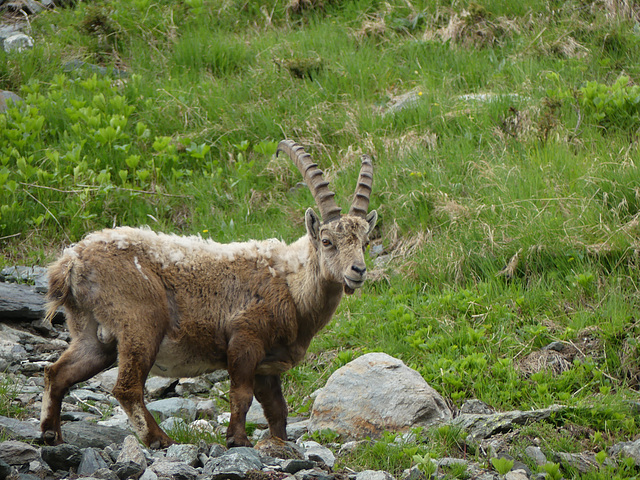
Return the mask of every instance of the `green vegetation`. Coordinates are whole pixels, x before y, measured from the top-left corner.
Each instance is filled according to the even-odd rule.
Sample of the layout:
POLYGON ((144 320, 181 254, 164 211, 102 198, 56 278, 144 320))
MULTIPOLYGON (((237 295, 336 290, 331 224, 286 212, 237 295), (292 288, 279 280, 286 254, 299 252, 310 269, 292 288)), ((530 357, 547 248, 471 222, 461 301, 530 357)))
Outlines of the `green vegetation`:
MULTIPOLYGON (((302 414, 311 407, 307 395, 323 384, 334 370, 366 351, 383 351, 402 359, 456 405, 475 397, 498 409, 529 409, 561 403, 575 407, 568 413, 529 428, 528 438, 541 437, 543 451, 605 451, 611 444, 637 438, 640 316, 639 268, 640 200, 638 135, 640 121, 640 10, 633 2, 580 0, 536 2, 389 0, 322 1, 98 0, 40 14, 30 20, 36 47, 29 52, 0 54, 0 89, 15 91, 27 101, 0 115, 0 237, 3 264, 46 264, 67 244, 98 228, 126 224, 229 241, 275 236, 291 241, 304 233, 303 214, 313 200, 306 189, 292 189, 301 178, 287 160, 272 158, 276 143, 285 136, 303 143, 329 176, 339 201, 348 204, 361 151, 373 154, 376 171, 372 204, 381 217, 370 253, 370 280, 362 292, 344 300, 332 324, 313 342, 307 362, 285 375, 286 393, 292 409, 302 414), (540 348, 558 341, 571 352, 552 358, 540 348), (588 432, 576 445, 574 431, 588 432), (91 66, 107 67, 105 76, 91 66)), ((395 474, 413 464, 429 470, 430 458, 471 455, 460 432, 428 433, 429 442, 402 447, 385 437, 347 457, 351 467, 380 466, 395 474), (378 465, 381 451, 393 452, 386 465, 378 465)), ((638 469, 624 462, 613 465, 600 454, 600 469, 583 478, 632 478, 638 469)), ((577 471, 551 462, 544 469, 550 478, 581 478, 577 471)), ((509 454, 524 462, 524 446, 515 441, 509 454)))

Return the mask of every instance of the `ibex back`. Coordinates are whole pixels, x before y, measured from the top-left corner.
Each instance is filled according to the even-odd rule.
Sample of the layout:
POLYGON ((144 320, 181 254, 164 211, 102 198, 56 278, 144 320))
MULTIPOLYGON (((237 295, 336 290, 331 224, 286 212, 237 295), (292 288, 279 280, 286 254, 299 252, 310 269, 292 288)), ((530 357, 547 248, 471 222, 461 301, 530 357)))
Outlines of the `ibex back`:
POLYGON ((365 282, 366 269, 363 252, 378 216, 375 211, 367 213, 373 177, 371 159, 364 154, 355 195, 349 213, 342 216, 322 173, 301 146, 286 139, 278 145, 278 152, 285 152, 295 163, 315 197, 322 219, 310 208, 305 212, 306 235, 289 245, 275 239, 224 244, 193 237, 159 234, 148 229, 120 228, 97 231, 67 250, 49 269, 49 318, 63 305, 72 340, 70 345, 57 362, 46 368, 41 421, 43 440, 48 444, 62 443, 60 414, 62 399, 72 385, 88 379, 119 361, 118 377, 113 392, 142 442, 153 448, 163 448, 175 442, 161 430, 144 404, 144 384, 149 373, 172 377, 195 376, 218 369, 229 370, 231 417, 227 432, 227 446, 250 446, 244 419, 254 396, 262 404, 272 436, 286 439, 287 406, 281 390, 280 374, 301 361, 314 335, 329 322, 344 293, 351 294, 365 282))

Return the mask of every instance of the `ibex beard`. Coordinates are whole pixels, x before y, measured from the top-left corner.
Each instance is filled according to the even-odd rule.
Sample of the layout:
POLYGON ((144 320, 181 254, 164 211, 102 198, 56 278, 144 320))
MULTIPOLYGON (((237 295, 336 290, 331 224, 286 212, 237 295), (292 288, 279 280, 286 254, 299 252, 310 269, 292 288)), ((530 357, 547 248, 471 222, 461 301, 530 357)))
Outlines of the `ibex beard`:
POLYGON ((378 218, 375 211, 367 213, 373 178, 371 159, 364 154, 354 199, 348 214, 342 215, 322 173, 301 146, 290 140, 281 141, 277 152, 285 152, 299 169, 312 192, 323 220, 310 208, 305 212, 306 235, 289 245, 275 239, 222 244, 201 238, 162 234, 143 228, 114 228, 91 233, 79 243, 66 249, 60 258, 49 267, 48 320, 63 306, 72 341, 69 347, 54 364, 46 367, 41 419, 42 440, 51 446, 63 442, 60 413, 64 396, 74 384, 86 380, 118 362, 118 374, 113 393, 127 415, 138 437, 150 448, 163 448, 174 442, 158 425, 144 404, 144 385, 149 374, 173 377, 196 376, 222 368, 229 371, 231 416, 226 439, 227 447, 251 445, 245 430, 246 415, 254 396, 262 405, 272 436, 286 440, 287 405, 282 392, 280 375, 301 361, 314 335, 330 321, 344 293, 350 294, 362 286, 366 276, 364 250, 378 218))

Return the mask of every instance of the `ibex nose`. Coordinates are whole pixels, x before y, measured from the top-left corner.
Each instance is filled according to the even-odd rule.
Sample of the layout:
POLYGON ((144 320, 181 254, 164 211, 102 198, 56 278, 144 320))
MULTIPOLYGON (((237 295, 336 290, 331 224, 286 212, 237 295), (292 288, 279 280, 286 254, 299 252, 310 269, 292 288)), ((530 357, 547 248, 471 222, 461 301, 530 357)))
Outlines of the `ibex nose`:
POLYGON ((351 269, 358 274, 362 276, 363 275, 366 273, 366 266, 364 266, 352 265, 351 269))

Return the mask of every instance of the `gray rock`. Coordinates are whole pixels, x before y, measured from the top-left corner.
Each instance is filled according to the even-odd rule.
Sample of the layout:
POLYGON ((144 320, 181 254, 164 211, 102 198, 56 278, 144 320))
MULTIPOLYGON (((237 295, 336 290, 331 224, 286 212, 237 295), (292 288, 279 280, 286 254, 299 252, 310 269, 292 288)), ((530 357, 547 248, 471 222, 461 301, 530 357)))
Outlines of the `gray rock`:
POLYGON ((287 459, 282 462, 280 466, 283 472, 293 474, 301 470, 306 470, 311 469, 315 466, 315 462, 311 460, 291 459, 287 459))
POLYGON ((198 476, 198 472, 195 468, 180 462, 173 462, 164 460, 160 460, 153 463, 149 468, 151 470, 159 477, 168 477, 174 480, 194 480, 198 476))
POLYGON ((191 466, 196 467, 199 463, 199 450, 198 446, 191 444, 175 444, 177 445, 172 445, 167 449, 166 454, 167 457, 173 457, 181 462, 191 466))
POLYGON ((525 470, 521 469, 517 469, 506 473, 504 476, 504 480, 528 480, 529 476, 525 470))
POLYGON ((176 417, 168 417, 159 424, 160 428, 165 431, 171 431, 177 429, 188 429, 188 424, 184 419, 176 417))
POLYGON ((316 469, 302 470, 295 473, 294 476, 297 480, 334 480, 334 475, 326 472, 318 468, 314 468, 316 469))
POLYGON ((364 470, 356 474, 356 480, 395 480, 393 476, 389 473, 385 471, 364 470))
POLYGON ((43 460, 55 471, 59 470, 68 471, 71 469, 77 469, 82 459, 82 454, 80 450, 77 446, 65 443, 54 446, 45 446, 41 448, 40 453, 43 460))
POLYGON ((144 472, 145 468, 139 464, 132 461, 126 461, 124 462, 117 462, 112 466, 111 470, 115 472, 118 478, 122 480, 129 479, 137 480, 144 472))
POLYGON ((400 478, 402 480, 426 480, 426 475, 420 470, 418 466, 414 466, 404 470, 400 478))
POLYGON ((614 445, 608 449, 608 452, 611 457, 629 457, 633 459, 636 466, 640 466, 640 439, 632 442, 622 442, 614 445))
POLYGON ((90 476, 98 470, 102 468, 108 468, 108 464, 96 450, 92 448, 87 448, 82 451, 82 455, 80 463, 77 470, 78 475, 83 476, 90 476))
POLYGON ((547 458, 539 447, 534 446, 530 445, 525 448, 525 454, 531 459, 536 463, 534 464, 541 466, 547 464, 547 458))
POLYGON ((196 403, 196 414, 197 418, 201 419, 206 418, 215 418, 218 414, 218 408, 213 400, 208 399, 206 400, 201 400, 196 403))
POLYGON ((217 444, 212 444, 208 453, 209 458, 215 458, 220 456, 224 454, 227 450, 223 445, 217 444))
POLYGON ((115 386, 117 380, 118 370, 117 366, 109 369, 102 372, 94 377, 91 381, 91 385, 104 390, 104 391, 111 392, 115 386))
POLYGON ((314 402, 308 428, 310 432, 328 429, 335 431, 345 439, 360 439, 368 437, 379 437, 385 431, 406 431, 414 427, 432 425, 451 421, 452 414, 441 395, 428 385, 418 372, 408 367, 401 361, 383 353, 371 353, 358 358, 342 367, 332 374, 325 387, 319 390, 314 402))
POLYGON ((255 425, 260 428, 266 428, 268 425, 263 409, 260 403, 254 398, 254 399, 247 413, 246 422, 255 425))
POLYGON ((89 402, 94 402, 111 403, 115 401, 113 397, 97 392, 87 389, 82 388, 78 388, 71 391, 68 398, 65 398, 65 401, 69 401, 69 403, 80 402, 78 403, 89 402))
POLYGON ((25 34, 21 32, 17 32, 11 35, 10 35, 4 39, 2 46, 5 52, 21 52, 25 50, 33 47, 34 43, 32 38, 25 34))
POLYGON ((461 406, 459 414, 491 414, 496 413, 494 409, 485 403, 477 399, 469 399, 461 406))
MULTIPOLYGON (((7 267, 1 270, 0 275, 4 280, 6 282, 27 282, 36 284, 36 292, 41 293, 46 293, 48 289, 47 278, 47 268, 36 266, 13 266, 11 267, 7 267)), ((22 101, 21 97, 10 92, 6 91, 2 91, 1 95, 5 98, 10 98, 15 102, 22 101)))
POLYGON ((182 396, 195 394, 206 393, 210 391, 212 384, 203 377, 196 377, 194 378, 188 377, 179 379, 178 383, 175 387, 175 391, 177 394, 182 396))
POLYGON ((303 420, 301 421, 292 423, 287 425, 286 431, 288 439, 294 441, 298 439, 308 431, 309 420, 303 420))
POLYGON ((349 441, 342 444, 337 452, 337 456, 340 457, 351 453, 355 451, 359 446, 371 443, 369 440, 360 440, 358 441, 349 441))
POLYGON ((116 473, 110 469, 108 468, 102 468, 93 473, 92 477, 95 478, 105 480, 120 480, 116 473))
POLYGON ((227 371, 225 370, 218 370, 211 373, 203 375, 210 383, 215 385, 215 384, 229 379, 229 375, 227 371))
MULTIPOLYGON (((3 7, 10 11, 22 11, 27 14, 35 14, 40 12, 46 8, 53 8, 54 4, 52 0, 43 0, 39 1, 33 0, 14 0, 4 4, 3 7)), ((0 4, 2 4, 1 0, 0 4)))
POLYGON ((103 426, 86 422, 69 422, 62 426, 63 437, 66 442, 82 448, 92 447, 102 449, 108 445, 114 443, 122 443, 127 436, 132 433, 120 428, 103 426))
POLYGON ((145 384, 145 388, 150 399, 151 398, 158 398, 166 394, 178 381, 178 380, 174 378, 160 377, 154 376, 148 378, 145 384))
POLYGON ((123 463, 131 462, 141 467, 142 471, 147 467, 147 461, 144 452, 137 439, 134 435, 129 435, 124 440, 119 454, 115 463, 123 463))
POLYGON ((41 433, 38 424, 26 421, 22 421, 8 417, 0 416, 0 432, 13 440, 36 441, 40 439, 41 433))
POLYGON ((388 102, 383 112, 383 115, 395 114, 403 110, 417 107, 419 103, 421 97, 421 93, 415 90, 413 90, 399 96, 395 97, 388 102))
POLYGON ((457 458, 449 457, 444 457, 437 460, 436 463, 438 467, 449 467, 455 465, 463 465, 468 466, 469 462, 466 460, 457 458))
POLYGON ((2 460, 0 460, 0 480, 4 480, 10 475, 11 471, 11 467, 9 464, 2 460))
POLYGON ((46 311, 45 305, 46 301, 44 295, 36 292, 34 286, 23 284, 0 282, 0 321, 11 320, 38 320, 42 318, 46 311))
POLYGON ((28 470, 30 474, 33 474, 41 478, 50 477, 54 475, 54 471, 50 468, 48 464, 41 460, 31 461, 28 465, 28 470))
POLYGON ((129 432, 132 430, 128 417, 124 411, 119 406, 114 409, 114 412, 110 418, 106 420, 101 420, 97 422, 98 425, 108 427, 114 427, 129 432))
POLYGON ((253 470, 261 470, 263 465, 261 457, 254 449, 246 447, 238 447, 229 450, 217 457, 211 459, 203 466, 203 474, 215 480, 222 479, 239 480, 245 477, 246 473, 253 470))
POLYGON ((329 467, 333 467, 335 463, 335 456, 332 451, 315 441, 308 440, 300 442, 300 446, 304 449, 304 453, 305 459, 326 464, 329 467))
POLYGON ((538 410, 524 411, 517 410, 509 412, 490 414, 462 414, 455 418, 450 424, 462 428, 468 432, 467 441, 473 442, 477 442, 482 439, 488 438, 496 434, 511 431, 517 425, 524 425, 533 422, 537 422, 548 418, 551 414, 565 410, 565 406, 552 406, 548 408, 538 410))
POLYGON ((151 470, 152 469, 147 468, 144 473, 140 476, 138 480, 157 480, 158 477, 156 473, 151 470))
POLYGON ((595 459, 595 455, 591 452, 573 453, 557 452, 559 453, 554 453, 554 462, 574 468, 580 473, 584 474, 597 468, 599 464, 595 459))
POLYGON ((0 443, 0 459, 10 465, 20 465, 27 464, 32 461, 40 459, 40 454, 36 448, 29 444, 11 440, 0 443))
POLYGON ((150 412, 156 414, 163 420, 169 417, 174 416, 182 418, 189 421, 195 420, 197 411, 195 402, 188 399, 175 397, 177 398, 171 398, 163 399, 148 403, 147 407, 150 412))
POLYGON ((72 411, 67 412, 61 412, 61 421, 96 421, 100 418, 95 414, 90 413, 81 411, 80 412, 72 411))

